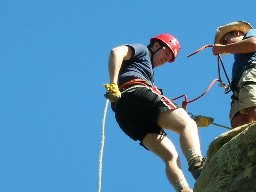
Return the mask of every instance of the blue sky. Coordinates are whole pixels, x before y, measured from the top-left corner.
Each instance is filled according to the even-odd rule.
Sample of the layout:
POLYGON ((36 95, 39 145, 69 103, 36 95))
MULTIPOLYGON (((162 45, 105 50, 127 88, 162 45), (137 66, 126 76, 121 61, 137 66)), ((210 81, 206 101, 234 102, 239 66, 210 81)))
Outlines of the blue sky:
MULTIPOLYGON (((226 23, 238 20, 246 20, 255 26, 254 10, 253 1, 249 0, 242 3, 237 1, 222 1, 218 0, 205 3, 201 1, 194 2, 182 1, 148 1, 142 0, 136 1, 114 0, 110 1, 54 0, 50 1, 42 0, 0 0, 0 72, 0 85, 1 89, 0 96, 0 178, 1 182, 0 191, 5 192, 96 192, 98 188, 99 151, 100 149, 103 112, 106 100, 103 96, 105 92, 103 84, 109 82, 107 67, 108 56, 111 48, 126 43, 141 43, 147 45, 150 38, 160 33, 170 33, 176 36, 181 44, 181 51, 175 63, 166 65, 155 70, 155 84, 164 90, 165 95, 171 98, 186 94, 190 101, 204 92, 213 79, 217 78, 217 58, 212 56, 211 49, 207 49, 190 58, 185 57, 205 44, 212 44, 216 28, 226 23)), ((105 130, 106 137, 103 161, 102 192, 174 191, 165 176, 163 163, 156 156, 145 150, 122 133, 115 121, 113 112, 108 109, 105 130)), ((230 94, 225 95, 223 89, 216 84, 204 97, 188 105, 187 110, 195 114, 199 114, 214 117, 216 123, 229 126, 228 112, 230 94)), ((227 130, 212 125, 207 128, 199 129, 203 155, 205 155, 212 140, 227 130)), ((179 147, 178 136, 167 130, 168 135, 175 145, 181 156, 182 167, 189 183, 192 187, 195 181, 187 170, 187 165, 179 147)), ((232 55, 224 55, 223 61, 230 77, 232 61, 232 55)), ((176 102, 181 104, 182 99, 176 102)))

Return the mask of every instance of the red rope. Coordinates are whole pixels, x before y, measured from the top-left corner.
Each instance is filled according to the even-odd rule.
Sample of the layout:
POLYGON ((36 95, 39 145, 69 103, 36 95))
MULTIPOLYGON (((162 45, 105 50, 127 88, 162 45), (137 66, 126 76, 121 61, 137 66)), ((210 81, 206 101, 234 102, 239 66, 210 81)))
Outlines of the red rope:
POLYGON ((218 79, 214 79, 208 87, 205 92, 204 92, 199 96, 189 101, 188 102, 188 98, 187 95, 182 95, 178 97, 171 99, 174 100, 178 99, 182 97, 183 97, 185 98, 183 102, 182 103, 182 108, 186 109, 188 103, 189 103, 193 102, 197 100, 206 94, 214 84, 214 83, 218 81, 219 82, 221 81, 218 79))
POLYGON ((229 86, 231 83, 229 79, 225 68, 221 57, 219 53, 217 56, 218 56, 218 72, 219 78, 221 81, 221 83, 223 83, 221 79, 220 72, 220 63, 221 65, 225 75, 228 82, 228 86, 224 84, 225 86, 224 85, 225 89, 225 93, 227 93, 231 91, 229 88, 229 86))
POLYGON ((187 56, 188 57, 190 57, 199 52, 207 48, 212 47, 214 46, 210 44, 209 45, 205 45, 199 49, 187 56))
MULTIPOLYGON (((203 93, 199 96, 189 101, 187 95, 182 95, 172 99, 173 100, 179 99, 179 98, 183 97, 185 98, 183 102, 182 103, 182 108, 186 109, 188 103, 189 103, 193 102, 197 100, 203 96, 208 92, 215 82, 220 82, 220 86, 224 87, 225 89, 225 93, 226 93, 230 92, 229 87, 230 83, 229 79, 227 74, 222 60, 220 55, 219 54, 217 55, 218 59, 218 79, 214 79, 208 87, 204 93, 203 93), (220 63, 225 74, 227 80, 229 84, 229 85, 226 85, 222 82, 220 72, 220 63)), ((206 45, 204 46, 187 56, 188 57, 190 57, 203 50, 210 47, 212 47, 215 45, 206 45)))

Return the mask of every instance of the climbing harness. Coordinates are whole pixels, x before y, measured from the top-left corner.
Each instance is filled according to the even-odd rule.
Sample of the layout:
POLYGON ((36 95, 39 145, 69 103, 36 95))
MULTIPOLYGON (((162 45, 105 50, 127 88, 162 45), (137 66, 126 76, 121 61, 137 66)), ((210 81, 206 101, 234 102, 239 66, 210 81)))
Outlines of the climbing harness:
POLYGON ((102 166, 103 160, 102 162, 103 158, 104 147, 105 139, 105 123, 106 117, 109 101, 109 99, 107 99, 106 102, 103 116, 102 125, 101 143, 101 145, 99 157, 99 175, 98 192, 101 192, 102 180, 102 166))

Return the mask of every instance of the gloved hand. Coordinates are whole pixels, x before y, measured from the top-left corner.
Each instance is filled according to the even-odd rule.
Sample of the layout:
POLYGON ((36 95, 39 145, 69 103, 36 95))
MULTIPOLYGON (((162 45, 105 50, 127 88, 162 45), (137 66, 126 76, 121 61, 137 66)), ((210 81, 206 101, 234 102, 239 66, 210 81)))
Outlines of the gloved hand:
POLYGON ((210 125, 214 120, 213 118, 199 115, 197 116, 195 116, 191 115, 191 117, 196 123, 198 127, 206 127, 210 125))
POLYGON ((107 92, 104 96, 112 102, 117 102, 121 97, 121 92, 120 92, 117 84, 113 83, 111 84, 104 84, 105 89, 106 87, 107 92))

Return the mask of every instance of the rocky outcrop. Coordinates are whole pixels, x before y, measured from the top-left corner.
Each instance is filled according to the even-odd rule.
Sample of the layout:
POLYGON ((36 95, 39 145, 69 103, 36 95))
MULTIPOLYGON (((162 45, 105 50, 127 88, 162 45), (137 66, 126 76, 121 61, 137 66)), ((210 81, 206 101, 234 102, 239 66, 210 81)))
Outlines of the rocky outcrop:
POLYGON ((242 126, 222 134, 220 136, 213 140, 208 149, 207 154, 207 160, 204 168, 200 176, 197 180, 194 187, 194 192, 256 192, 256 124, 255 123, 242 126))

